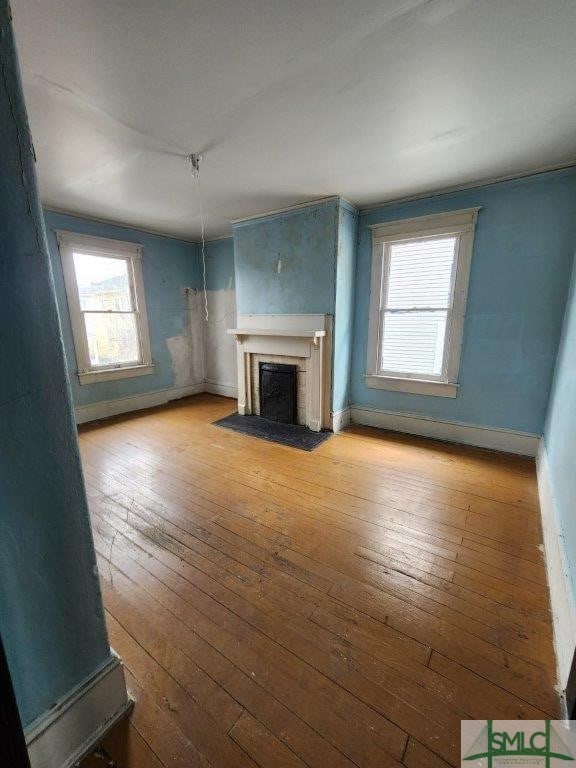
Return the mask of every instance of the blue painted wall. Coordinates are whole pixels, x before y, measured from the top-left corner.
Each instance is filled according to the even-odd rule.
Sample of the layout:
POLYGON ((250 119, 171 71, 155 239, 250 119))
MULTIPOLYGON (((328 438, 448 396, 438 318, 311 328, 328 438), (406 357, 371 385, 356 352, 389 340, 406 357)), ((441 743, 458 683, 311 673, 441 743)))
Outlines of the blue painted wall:
POLYGON ((216 290, 235 290, 234 241, 232 237, 207 242, 205 250, 206 262, 206 276, 207 288, 209 291, 216 290))
POLYGON ((190 309, 183 287, 199 288, 201 284, 200 268, 197 245, 128 228, 87 220, 79 217, 44 211, 50 254, 74 403, 82 405, 140 394, 173 387, 176 379, 173 361, 167 339, 189 333, 190 309), (77 366, 61 262, 55 233, 58 228, 85 234, 140 243, 143 247, 143 273, 152 355, 156 368, 153 375, 81 385, 76 375, 77 366))
POLYGON ((349 405, 353 318, 354 283, 358 211, 344 201, 336 198, 302 208, 238 224, 233 227, 238 314, 274 314, 331 314, 334 318, 332 410, 339 410, 349 405), (279 259, 282 266, 278 272, 279 259))
POLYGON ((350 406, 350 382, 353 339, 354 307, 354 286, 358 224, 358 211, 341 200, 338 212, 338 239, 334 329, 332 400, 332 410, 336 412, 350 406))
POLYGON ((317 313, 334 314, 336 273, 335 262, 337 243, 337 201, 332 199, 315 205, 234 225, 233 230, 238 314, 280 314, 317 313), (280 274, 277 267, 280 259, 282 263, 280 274))
POLYGON ((0 626, 23 724, 29 724, 103 664, 110 654, 107 640, 75 430, 54 291, 36 185, 33 156, 10 27, 8 3, 0 0, 0 54, 4 71, 0 86, 0 140, 3 154, 0 181, 0 342, 6 369, 0 380, 0 479, 1 499, 0 522, 0 626))
POLYGON ((410 413, 468 424, 505 428, 541 434, 543 427, 561 329, 576 234, 576 172, 571 169, 400 204, 387 205, 361 214, 356 281, 356 306, 351 388, 353 404, 370 408, 410 413), (460 372, 460 390, 457 399, 423 396, 369 389, 364 386, 368 324, 371 252, 370 224, 482 205, 476 230, 460 372))
POLYGON ((544 432, 544 440, 547 453, 550 484, 561 533, 564 537, 573 588, 576 594, 576 468, 575 456, 576 434, 576 269, 572 277, 572 284, 564 324, 547 419, 544 432))

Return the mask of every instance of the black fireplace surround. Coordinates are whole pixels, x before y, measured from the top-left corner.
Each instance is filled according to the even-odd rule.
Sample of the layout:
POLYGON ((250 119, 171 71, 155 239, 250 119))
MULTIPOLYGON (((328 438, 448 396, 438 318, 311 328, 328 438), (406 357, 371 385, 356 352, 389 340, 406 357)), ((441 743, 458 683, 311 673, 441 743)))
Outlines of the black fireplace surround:
POLYGON ((260 415, 251 414, 243 415, 235 413, 213 422, 219 426, 290 447, 310 451, 329 438, 332 433, 327 431, 315 432, 297 423, 298 366, 294 365, 264 362, 259 364, 259 391, 260 415))
POLYGON ((259 369, 260 417, 285 424, 297 424, 297 402, 298 366, 278 363, 260 362, 259 369))

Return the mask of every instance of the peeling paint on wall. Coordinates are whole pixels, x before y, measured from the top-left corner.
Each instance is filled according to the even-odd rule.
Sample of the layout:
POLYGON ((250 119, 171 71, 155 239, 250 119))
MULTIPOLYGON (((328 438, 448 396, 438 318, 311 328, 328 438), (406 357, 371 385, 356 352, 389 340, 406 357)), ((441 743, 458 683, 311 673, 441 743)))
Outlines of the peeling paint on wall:
POLYGON ((45 210, 44 217, 48 230, 48 240, 67 360, 75 406, 81 406, 202 382, 202 321, 195 304, 189 305, 184 288, 190 286, 192 291, 200 285, 200 278, 197 245, 124 227, 87 220, 80 217, 45 210), (64 229, 90 235, 141 243, 143 251, 142 263, 152 355, 155 366, 153 375, 80 385, 76 374, 77 368, 60 258, 54 229, 64 229), (191 322, 199 329, 196 335, 191 332, 191 322))
POLYGON ((180 387, 203 382, 205 377, 205 359, 202 306, 203 296, 197 289, 185 288, 188 307, 188 316, 187 321, 181 333, 166 339, 167 344, 170 354, 175 386, 180 387))
POLYGON ((237 326, 234 251, 234 246, 232 237, 208 243, 206 251, 207 257, 207 294, 209 313, 209 322, 204 321, 204 337, 206 366, 205 371, 205 379, 208 384, 223 388, 220 393, 231 395, 237 390, 236 340, 227 333, 227 329, 237 326))
POLYGON ((235 290, 221 290, 208 291, 209 320, 205 325, 206 367, 205 377, 207 382, 221 385, 235 389, 237 385, 236 343, 234 337, 227 333, 227 329, 236 326, 236 299, 235 290))

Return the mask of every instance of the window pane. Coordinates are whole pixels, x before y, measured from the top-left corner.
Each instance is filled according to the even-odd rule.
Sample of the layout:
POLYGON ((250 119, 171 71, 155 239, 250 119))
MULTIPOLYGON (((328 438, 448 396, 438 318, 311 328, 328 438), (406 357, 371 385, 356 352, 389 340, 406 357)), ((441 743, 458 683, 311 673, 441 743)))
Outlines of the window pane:
POLYGON ((381 370, 390 372, 418 374, 424 376, 439 376, 442 372, 444 343, 447 321, 447 311, 432 311, 428 312, 404 312, 385 313, 384 320, 381 362, 381 370))
POLYGON ((385 309, 432 308, 448 308, 450 301, 451 277, 456 245, 456 237, 446 237, 390 244, 390 266, 388 280, 387 298, 384 305, 385 309))
POLYGON ((73 257, 81 308, 83 310, 98 310, 133 311, 127 260, 90 255, 79 252, 74 252, 73 257))
POLYGON ((133 313, 113 314, 96 314, 88 312, 83 314, 87 333, 90 361, 93 366, 120 364, 140 361, 140 352, 136 317, 133 313))

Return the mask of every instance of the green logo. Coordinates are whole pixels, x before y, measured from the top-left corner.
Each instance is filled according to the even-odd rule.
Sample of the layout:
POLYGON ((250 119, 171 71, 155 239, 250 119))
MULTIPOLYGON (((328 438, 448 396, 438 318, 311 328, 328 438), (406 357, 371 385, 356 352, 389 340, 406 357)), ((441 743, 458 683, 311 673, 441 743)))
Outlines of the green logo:
MULTIPOLYGON (((575 757, 566 745, 555 727, 549 720, 542 721, 543 730, 530 731, 519 729, 515 731, 495 730, 493 726, 494 720, 487 720, 485 726, 463 759, 469 761, 487 758, 487 768, 492 768, 495 758, 526 756, 530 758, 539 758, 538 763, 548 768, 552 765, 552 760, 574 761, 575 757)), ((535 765, 534 760, 529 760, 530 765, 535 765)), ((520 764, 514 761, 515 766, 520 764)))

